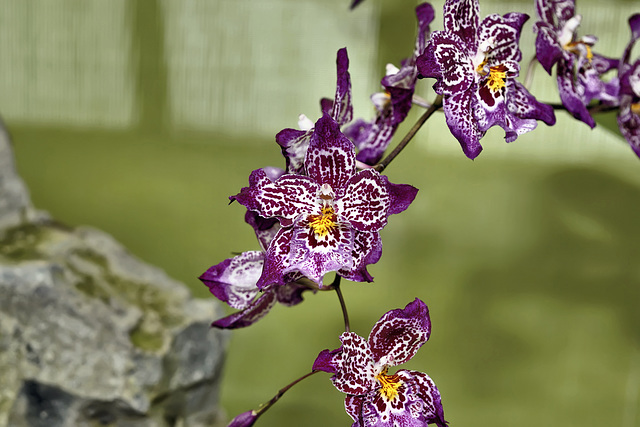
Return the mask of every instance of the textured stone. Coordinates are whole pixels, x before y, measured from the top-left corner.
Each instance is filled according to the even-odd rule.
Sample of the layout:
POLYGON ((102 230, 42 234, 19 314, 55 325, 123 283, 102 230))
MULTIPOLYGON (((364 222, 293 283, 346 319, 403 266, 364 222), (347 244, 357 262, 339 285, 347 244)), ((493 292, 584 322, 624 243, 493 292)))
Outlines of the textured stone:
POLYGON ((16 174, 6 133, 1 131, 0 139, 0 425, 61 427, 110 425, 117 426, 214 426, 222 419, 218 403, 218 390, 226 343, 226 334, 210 328, 211 321, 221 315, 215 302, 193 299, 185 285, 169 278, 162 270, 139 261, 107 234, 88 227, 67 228, 33 209, 25 186, 16 174))

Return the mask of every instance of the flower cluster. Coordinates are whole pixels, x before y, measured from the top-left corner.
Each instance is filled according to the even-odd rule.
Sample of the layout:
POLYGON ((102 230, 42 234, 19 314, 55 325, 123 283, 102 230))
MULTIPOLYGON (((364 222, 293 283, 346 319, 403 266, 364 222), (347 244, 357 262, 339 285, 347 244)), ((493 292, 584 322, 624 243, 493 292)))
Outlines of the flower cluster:
MULTIPOLYGON (((403 309, 390 310, 379 319, 367 339, 351 332, 345 303, 340 292, 340 278, 358 282, 374 281, 367 267, 380 261, 382 252, 381 232, 391 216, 406 211, 419 191, 413 185, 392 183, 382 172, 435 111, 442 109, 446 124, 468 158, 475 159, 482 150, 481 139, 494 125, 504 129, 506 143, 536 129, 539 120, 552 127, 556 121, 554 109, 563 109, 591 127, 595 127, 594 111, 617 109, 619 130, 640 158, 640 59, 632 59, 632 49, 640 36, 640 13, 630 17, 631 38, 620 58, 610 58, 592 52, 597 37, 576 35, 582 17, 576 14, 574 0, 534 0, 538 19, 533 25, 537 61, 549 75, 555 71, 560 105, 540 103, 519 79, 521 67, 520 36, 529 17, 523 13, 492 14, 481 19, 478 0, 444 0, 442 30, 430 31, 436 12, 428 2, 416 7, 417 33, 412 55, 396 66, 389 64, 381 83, 383 90, 370 96, 376 111, 373 119, 353 119, 352 91, 347 48, 338 50, 336 59, 337 77, 334 99, 320 99, 320 117, 314 121, 300 114, 297 129, 286 128, 274 137, 285 160, 284 169, 265 167, 251 172, 248 185, 229 199, 244 207, 245 221, 253 228, 261 249, 244 252, 211 267, 199 277, 215 296, 238 311, 214 322, 213 327, 228 329, 247 327, 264 317, 278 302, 289 307, 302 303, 304 292, 337 291, 341 303, 346 331, 340 336, 341 348, 319 352, 311 372, 290 384, 260 408, 242 413, 233 420, 231 426, 250 426, 293 385, 318 371, 328 372, 335 387, 346 394, 345 407, 355 426, 446 426, 440 393, 431 379, 423 372, 401 369, 392 374, 388 370, 411 359, 431 335, 431 322, 426 304, 417 298, 403 309), (394 150, 383 159, 396 132, 416 104, 427 110, 394 150), (433 79, 434 100, 430 105, 415 93, 421 79, 433 79), (334 280, 325 284, 326 276, 333 272, 334 280)), ((362 1, 352 0, 351 9, 362 1)))
POLYGON ((422 56, 417 59, 420 76, 436 78, 435 92, 443 96, 443 103, 446 121, 452 133, 460 143, 465 154, 472 159, 481 153, 482 147, 479 141, 490 127, 497 125, 505 129, 507 142, 513 141, 521 134, 535 129, 537 120, 541 120, 551 126, 556 122, 552 107, 538 102, 516 78, 519 74, 519 62, 522 56, 518 45, 521 29, 528 16, 524 14, 514 12, 502 16, 493 14, 480 21, 478 0, 447 0, 444 7, 444 31, 434 32, 422 56))
POLYGON ((334 351, 325 350, 320 353, 312 368, 334 374, 331 379, 337 389, 347 394, 345 405, 347 412, 355 422, 352 426, 399 426, 416 427, 434 423, 439 427, 446 427, 440 394, 431 378, 422 372, 401 369, 392 374, 388 372, 389 368, 407 362, 429 338, 431 331, 431 325, 428 309, 424 302, 416 298, 404 308, 389 311, 375 324, 367 340, 354 333, 348 332, 341 335, 342 346, 334 351))

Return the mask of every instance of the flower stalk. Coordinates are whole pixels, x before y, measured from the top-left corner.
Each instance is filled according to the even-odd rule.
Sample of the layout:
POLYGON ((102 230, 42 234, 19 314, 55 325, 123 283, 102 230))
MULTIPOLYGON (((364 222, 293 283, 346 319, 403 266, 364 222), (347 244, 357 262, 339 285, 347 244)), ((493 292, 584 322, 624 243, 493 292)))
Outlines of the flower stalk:
POLYGON ((379 172, 382 172, 408 144, 426 121, 430 118, 433 113, 442 107, 442 95, 437 95, 433 102, 413 126, 392 152, 373 168, 379 172))

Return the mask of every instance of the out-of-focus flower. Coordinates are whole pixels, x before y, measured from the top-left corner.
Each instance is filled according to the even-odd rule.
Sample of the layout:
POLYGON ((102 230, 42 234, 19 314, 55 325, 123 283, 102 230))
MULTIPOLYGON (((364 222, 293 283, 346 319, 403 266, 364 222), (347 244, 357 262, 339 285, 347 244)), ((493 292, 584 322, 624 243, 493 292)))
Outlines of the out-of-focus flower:
POLYGON ((515 77, 519 75, 519 64, 521 53, 518 46, 521 29, 528 16, 520 13, 509 13, 503 16, 492 14, 479 23, 479 6, 477 0, 446 0, 444 7, 444 31, 434 31, 423 55, 417 61, 419 76, 436 78, 435 91, 443 96, 443 106, 448 127, 460 143, 465 154, 473 160, 482 150, 480 140, 491 126, 498 125, 504 129, 506 142, 512 142, 520 135, 536 128, 539 119, 551 126, 556 122, 552 107, 538 102, 515 77))
POLYGON ((323 277, 327 272, 336 271, 344 278, 355 281, 371 281, 373 277, 365 270, 367 265, 377 262, 381 255, 381 244, 379 232, 386 224, 389 215, 404 211, 414 199, 417 189, 409 185, 391 184, 386 177, 373 170, 356 171, 354 145, 340 131, 338 123, 326 113, 316 123, 304 161, 305 175, 286 174, 274 181, 270 180, 261 168, 250 175, 250 185, 231 198, 265 218, 277 218, 282 228, 277 233, 268 247, 263 271, 257 284, 260 289, 272 284, 286 285, 288 275, 298 273, 312 280, 321 287, 323 277))
POLYGON ((618 75, 620 87, 619 98, 620 102, 618 115, 617 119, 620 131, 638 157, 640 157, 640 57, 632 64, 630 60, 631 51, 635 43, 640 37, 640 14, 635 14, 628 19, 631 31, 631 39, 624 52, 621 60, 618 75))
MULTIPOLYGON (((212 294, 230 306, 240 311, 213 322, 212 326, 224 329, 234 329, 250 326, 265 316, 277 302, 287 306, 293 306, 303 301, 302 293, 313 288, 303 282, 302 274, 294 273, 287 275, 284 279, 286 283, 281 286, 269 284, 261 290, 256 285, 263 268, 266 250, 281 226, 275 218, 266 219, 251 211, 246 212, 245 221, 253 227, 262 248, 262 251, 247 251, 211 267, 198 278, 209 287, 212 294)), ((275 180, 285 172, 276 168, 262 168, 269 180, 275 180)))
POLYGON ((411 107, 417 79, 416 59, 424 50, 430 32, 429 25, 434 20, 434 9, 429 3, 423 3, 416 8, 416 14, 418 22, 418 32, 413 55, 403 61, 399 69, 388 63, 386 76, 380 81, 385 92, 372 94, 371 98, 377 113, 375 118, 371 122, 359 118, 345 128, 344 132, 354 143, 358 151, 357 160, 368 165, 375 165, 381 158, 401 122, 405 119, 411 107))
POLYGON ((537 34, 536 43, 536 57, 545 70, 551 75, 554 64, 556 66, 557 80, 560 99, 567 110, 577 119, 582 121, 593 128, 595 123, 586 106, 595 98, 609 103, 617 98, 617 85, 611 85, 601 80, 601 75, 618 66, 618 60, 605 57, 597 54, 592 51, 593 46, 598 39, 594 36, 577 37, 577 29, 581 21, 581 15, 575 14, 575 2, 571 0, 536 0, 536 10, 540 20, 534 24, 534 30, 537 34))
POLYGON ((257 412, 252 410, 253 411, 248 411, 240 414, 235 417, 228 425, 228 427, 248 427, 253 426, 257 419, 259 415, 257 412))
POLYGON ((320 353, 312 368, 334 374, 331 379, 336 388, 347 395, 345 402, 346 412, 355 420, 353 427, 378 426, 398 426, 413 427, 426 426, 433 423, 440 427, 446 427, 440 393, 429 376, 421 372, 401 369, 390 375, 388 369, 406 362, 412 358, 423 344, 429 339, 431 328, 428 308, 425 303, 417 298, 403 309, 397 309, 387 312, 374 326, 367 340, 352 332, 343 333, 340 338, 342 346, 335 350, 325 350, 320 353))

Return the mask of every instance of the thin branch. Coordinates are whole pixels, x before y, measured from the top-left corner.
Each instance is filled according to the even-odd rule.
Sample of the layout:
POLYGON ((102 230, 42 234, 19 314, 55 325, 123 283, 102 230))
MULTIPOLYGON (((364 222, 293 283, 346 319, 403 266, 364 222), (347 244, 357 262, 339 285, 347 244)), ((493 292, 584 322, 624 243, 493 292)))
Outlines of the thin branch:
MULTIPOLYGON (((597 104, 589 105, 586 107, 589 112, 593 114, 596 113, 601 113, 615 111, 619 109, 619 106, 615 105, 608 105, 599 103, 601 104, 597 104)), ((554 103, 549 105, 555 110, 568 110, 563 104, 554 103)))
POLYGON ((341 276, 336 273, 333 283, 330 286, 330 288, 335 290, 340 302, 342 312, 345 326, 345 332, 350 332, 350 324, 347 310, 345 301, 340 288, 341 276))
POLYGON ((379 172, 382 172, 389 164, 405 147, 411 140, 422 126, 430 117, 433 113, 442 107, 442 96, 438 95, 433 102, 425 112, 418 120, 396 147, 390 154, 373 168, 379 172))
POLYGON ((255 412, 256 419, 258 417, 268 410, 274 404, 291 388, 301 381, 320 371, 318 370, 312 370, 312 371, 298 378, 279 390, 274 397, 267 402, 263 403, 255 412))
POLYGON ((538 61, 537 62, 537 57, 535 54, 532 59, 530 61, 528 65, 527 70, 524 81, 524 85, 527 90, 530 90, 533 81, 535 66, 538 61))

